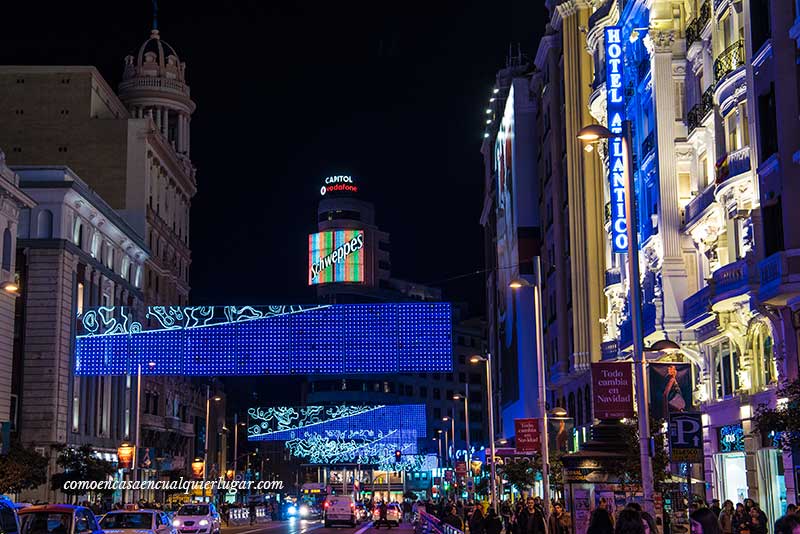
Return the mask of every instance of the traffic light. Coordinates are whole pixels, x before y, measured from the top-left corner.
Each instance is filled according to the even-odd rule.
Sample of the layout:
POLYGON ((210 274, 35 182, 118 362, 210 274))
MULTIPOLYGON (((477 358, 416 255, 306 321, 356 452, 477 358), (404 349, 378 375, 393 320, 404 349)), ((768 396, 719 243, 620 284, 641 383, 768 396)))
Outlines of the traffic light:
POLYGON ((395 461, 396 463, 400 462, 402 455, 402 454, 400 450, 395 450, 394 457, 395 457, 395 461))

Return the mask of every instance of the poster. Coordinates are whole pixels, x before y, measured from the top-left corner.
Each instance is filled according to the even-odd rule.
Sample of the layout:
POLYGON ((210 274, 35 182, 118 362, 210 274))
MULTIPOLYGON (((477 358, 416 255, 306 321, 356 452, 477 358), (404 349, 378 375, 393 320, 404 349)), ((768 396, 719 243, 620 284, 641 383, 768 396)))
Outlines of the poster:
POLYGON ((687 363, 651 363, 648 365, 649 373, 650 413, 652 418, 668 420, 670 413, 692 411, 692 380, 691 365, 687 363))
POLYGON ((580 533, 585 533, 588 529, 590 522, 591 516, 590 497, 590 493, 589 489, 575 488, 573 492, 574 506, 574 522, 575 532, 580 533))
POLYGON ((569 453, 573 451, 574 418, 547 418, 548 436, 548 448, 550 453, 559 452, 569 453))
POLYGON ((541 446, 539 431, 539 420, 535 418, 527 418, 523 419, 514 419, 515 429, 515 436, 516 450, 519 452, 530 452, 539 450, 541 446))
POLYGON ((592 378, 592 388, 594 416, 597 419, 615 419, 630 418, 634 417, 633 397, 632 367, 630 363, 600 362, 591 364, 592 378))

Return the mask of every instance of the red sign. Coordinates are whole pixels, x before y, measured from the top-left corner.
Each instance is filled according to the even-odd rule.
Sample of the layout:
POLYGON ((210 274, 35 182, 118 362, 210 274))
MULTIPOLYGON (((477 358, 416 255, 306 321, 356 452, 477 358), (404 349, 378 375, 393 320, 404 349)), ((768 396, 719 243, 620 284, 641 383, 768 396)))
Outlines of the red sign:
POLYGON ((592 384, 594 419, 613 419, 630 418, 634 416, 632 388, 632 368, 630 363, 617 363, 606 362, 592 364, 592 384))
POLYGON ((515 435, 516 451, 521 452, 532 452, 541 449, 540 437, 539 420, 535 418, 527 418, 525 419, 515 419, 515 435))
POLYGON ((464 461, 457 461, 455 465, 455 471, 457 476, 461 477, 465 476, 467 473, 467 469, 466 462, 464 461))

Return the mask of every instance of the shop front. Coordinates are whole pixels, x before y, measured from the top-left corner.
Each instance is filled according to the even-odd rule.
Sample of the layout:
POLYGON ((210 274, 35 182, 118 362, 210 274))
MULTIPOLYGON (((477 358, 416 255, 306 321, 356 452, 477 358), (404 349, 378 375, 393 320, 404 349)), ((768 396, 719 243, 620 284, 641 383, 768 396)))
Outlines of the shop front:
POLYGON ((744 431, 741 423, 737 423, 716 428, 717 452, 713 456, 713 463, 717 481, 716 490, 717 497, 720 501, 731 500, 734 504, 742 502, 749 496, 748 492, 747 471, 744 437, 744 431))

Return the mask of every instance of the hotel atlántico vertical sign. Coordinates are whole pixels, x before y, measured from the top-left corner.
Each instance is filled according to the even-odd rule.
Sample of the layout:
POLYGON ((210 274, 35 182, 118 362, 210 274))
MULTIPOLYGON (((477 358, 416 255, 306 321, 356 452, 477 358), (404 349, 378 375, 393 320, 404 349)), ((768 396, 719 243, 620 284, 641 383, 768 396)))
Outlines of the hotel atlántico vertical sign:
POLYGON ((609 130, 616 135, 609 139, 610 218, 613 253, 627 253, 628 242, 625 207, 625 188, 624 163, 622 140, 622 124, 625 113, 623 66, 623 52, 620 27, 605 27, 605 36, 606 82, 607 96, 607 122, 609 130))

